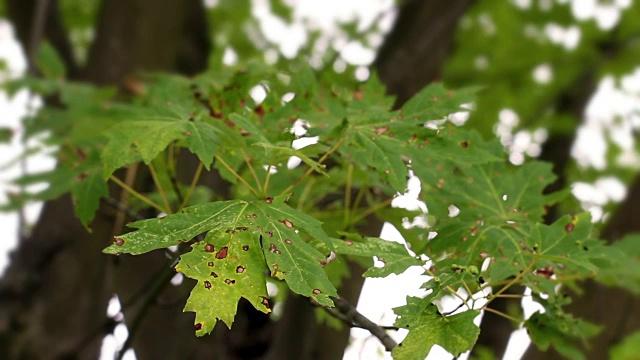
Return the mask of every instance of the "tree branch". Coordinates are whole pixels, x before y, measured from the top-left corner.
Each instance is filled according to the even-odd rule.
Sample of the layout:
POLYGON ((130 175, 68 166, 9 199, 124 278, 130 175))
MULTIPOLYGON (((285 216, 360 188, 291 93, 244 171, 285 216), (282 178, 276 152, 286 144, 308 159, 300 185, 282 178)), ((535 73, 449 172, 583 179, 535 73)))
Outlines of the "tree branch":
POLYGON ((357 311, 357 309, 342 298, 337 298, 331 297, 335 305, 335 310, 330 308, 325 308, 329 314, 343 321, 349 326, 362 328, 369 331, 374 336, 379 339, 387 351, 392 351, 397 345, 394 339, 389 336, 385 331, 389 329, 398 330, 394 327, 383 327, 373 322, 357 311))

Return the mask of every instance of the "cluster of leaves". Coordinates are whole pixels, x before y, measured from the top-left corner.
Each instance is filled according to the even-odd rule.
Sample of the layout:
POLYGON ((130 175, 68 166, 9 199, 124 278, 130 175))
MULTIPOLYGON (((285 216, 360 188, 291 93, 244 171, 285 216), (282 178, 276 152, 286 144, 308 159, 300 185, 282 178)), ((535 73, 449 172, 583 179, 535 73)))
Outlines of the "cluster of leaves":
POLYGON ((156 74, 137 84, 137 93, 127 102, 121 100, 113 89, 99 89, 86 85, 61 82, 55 77, 40 81, 25 80, 32 88, 46 94, 58 93, 59 109, 49 107, 27 122, 27 137, 47 131, 49 144, 56 146, 57 167, 52 171, 20 178, 20 185, 49 182, 48 190, 15 198, 17 207, 22 201, 51 198, 70 191, 76 204, 76 213, 88 230, 102 197, 109 196, 109 180, 166 216, 135 222, 128 226, 137 230, 115 237, 106 254, 139 254, 180 244, 191 250, 181 255, 175 270, 197 281, 184 310, 196 312, 196 335, 208 334, 219 319, 231 327, 241 296, 262 312, 271 312, 266 281, 283 281, 292 292, 308 297, 321 306, 332 307, 348 257, 379 258, 384 266, 370 268, 364 276, 380 277, 402 272, 411 266, 424 266, 430 280, 423 285, 429 292, 425 298, 408 297, 406 305, 396 309, 396 326, 409 329, 409 335, 392 353, 400 359, 424 358, 436 343, 455 355, 471 349, 480 331, 472 320, 495 299, 514 286, 528 286, 547 311, 529 319, 503 314, 527 326, 535 343, 542 347, 552 346, 572 357, 579 353, 573 342, 595 334, 595 328, 572 318, 561 309, 569 300, 555 290, 559 284, 595 276, 605 267, 610 281, 627 254, 592 238, 589 215, 565 216, 549 226, 541 222, 546 209, 566 193, 542 194, 554 178, 548 165, 533 161, 518 167, 509 166, 498 141, 485 142, 478 133, 447 122, 447 116, 473 101, 473 89, 450 91, 438 83, 425 88, 398 110, 374 75, 366 84, 334 80, 334 74, 320 73, 297 63, 285 71, 255 63, 189 78, 156 74), (410 170, 422 180, 421 198, 429 204, 428 227, 405 227, 406 217, 424 215, 388 209, 393 197, 406 191, 410 170), (359 235, 373 213, 402 231, 412 252, 399 244, 359 235), (202 169, 215 170, 232 185, 228 196, 211 191, 196 205, 192 199, 202 169), (132 168, 132 164, 145 164, 157 188, 143 195, 121 179, 117 169, 132 168), (194 154, 200 163, 189 186, 176 181, 177 158, 183 148, 194 154), (453 315, 441 312, 434 304, 438 298, 456 295, 469 311, 453 315), (318 141, 301 149, 291 145, 302 137, 318 141), (257 86, 267 97, 256 100, 249 95, 257 86), (474 308, 477 292, 482 292, 486 303, 474 308), (292 158, 301 160, 300 166, 288 166, 292 158), (305 135, 293 127, 305 123, 305 135))

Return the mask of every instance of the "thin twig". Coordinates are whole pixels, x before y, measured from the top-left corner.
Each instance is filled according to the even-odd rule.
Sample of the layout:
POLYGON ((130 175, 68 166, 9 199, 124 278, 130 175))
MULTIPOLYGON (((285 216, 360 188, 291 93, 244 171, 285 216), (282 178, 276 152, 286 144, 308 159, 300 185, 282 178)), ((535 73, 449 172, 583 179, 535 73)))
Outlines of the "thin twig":
POLYGON ((360 313, 350 304, 345 299, 332 297, 334 303, 336 308, 350 323, 367 330, 374 336, 379 339, 387 351, 392 351, 397 345, 394 339, 389 336, 384 328, 376 324, 360 313))
POLYGON ((258 186, 258 191, 262 193, 266 192, 261 188, 261 183, 254 168, 251 164, 250 160, 246 153, 243 153, 243 157, 247 166, 253 177, 257 186, 258 186))
POLYGON ((201 175, 204 168, 204 164, 200 161, 197 168, 189 188, 183 200, 180 205, 180 209, 184 208, 187 204, 191 197, 195 188, 196 187, 201 175))
POLYGON ((124 213, 131 218, 137 220, 141 220, 145 219, 144 217, 139 214, 129 207, 110 197, 101 197, 101 200, 108 205, 111 206, 116 209, 123 213, 124 213))
POLYGON ((488 307, 484 307, 483 310, 494 313, 507 319, 517 323, 523 323, 524 321, 523 319, 519 319, 507 314, 502 312, 488 307))
POLYGON ((216 155, 215 158, 218 161, 236 178, 253 193, 256 198, 260 198, 260 194, 243 178, 231 167, 226 163, 223 159, 216 155))
POLYGON ((154 183, 160 195, 166 210, 166 214, 171 214, 171 209, 166 193, 163 188, 156 173, 155 168, 152 163, 148 163, 148 167, 154 183))
POLYGON ((138 192, 134 189, 120 180, 120 179, 111 174, 110 179, 129 193, 145 203, 150 206, 161 212, 168 213, 163 208, 152 200, 138 192))
MULTIPOLYGON (((296 185, 297 185, 314 171, 313 167, 309 167, 305 173, 298 179, 294 183, 290 184, 287 188, 280 193, 280 195, 290 193, 296 185)), ((318 164, 322 164, 332 153, 338 150, 338 149, 346 139, 346 136, 344 136, 318 160, 318 164)))

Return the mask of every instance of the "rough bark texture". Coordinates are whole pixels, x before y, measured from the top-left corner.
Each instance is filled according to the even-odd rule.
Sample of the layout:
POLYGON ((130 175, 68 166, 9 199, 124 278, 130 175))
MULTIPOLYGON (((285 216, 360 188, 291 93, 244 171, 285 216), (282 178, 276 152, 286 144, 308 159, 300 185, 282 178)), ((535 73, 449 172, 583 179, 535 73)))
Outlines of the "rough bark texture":
MULTIPOLYGON (((0 358, 39 359, 74 357, 91 359, 97 358, 102 338, 113 324, 107 320, 105 311, 108 300, 116 288, 126 301, 150 280, 145 277, 132 274, 152 275, 152 270, 166 264, 166 259, 156 254, 138 257, 135 262, 123 257, 115 262, 100 252, 112 236, 114 218, 111 209, 101 208, 101 214, 93 223, 93 234, 88 234, 73 216, 73 209, 69 196, 47 202, 33 234, 22 242, 12 256, 11 265, 0 282, 1 307, 0 322, 0 358)), ((49 39, 59 52, 73 75, 81 73, 81 79, 99 84, 118 84, 137 70, 166 70, 193 73, 203 70, 210 50, 202 1, 165 0, 161 2, 144 0, 109 0, 104 2, 97 30, 97 37, 91 49, 89 63, 84 71, 76 71, 66 34, 58 13, 56 2, 49 2, 41 24, 34 23, 34 13, 43 1, 34 0, 26 2, 10 0, 8 4, 9 13, 16 26, 19 38, 29 49, 31 39, 49 39), (38 28, 42 28, 43 34, 34 36, 38 28)), ((166 350, 180 340, 175 333, 164 331, 161 335, 158 326, 179 331, 179 321, 173 322, 170 316, 155 308, 152 319, 141 324, 140 332, 155 330, 155 338, 140 336, 133 345, 140 345, 140 359, 161 358, 173 352, 152 353, 160 356, 148 357, 144 349, 166 350), (154 319, 162 320, 160 325, 154 319)), ((185 293, 184 287, 167 288, 163 297, 174 298, 185 293)), ((186 315, 180 319, 193 339, 193 326, 186 315)), ((176 305, 174 313, 181 313, 181 307, 176 305)))

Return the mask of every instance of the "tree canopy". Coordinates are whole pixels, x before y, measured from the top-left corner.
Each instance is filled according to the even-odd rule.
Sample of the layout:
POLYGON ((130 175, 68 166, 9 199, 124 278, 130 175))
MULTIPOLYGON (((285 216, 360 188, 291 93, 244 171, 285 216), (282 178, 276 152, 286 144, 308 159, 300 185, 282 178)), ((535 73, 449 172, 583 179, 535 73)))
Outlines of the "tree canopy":
MULTIPOLYGON (((500 357, 511 330, 523 328, 539 351, 553 351, 564 358, 626 358, 637 352, 640 242, 634 217, 638 190, 635 134, 638 124, 637 36, 639 4, 621 1, 580 6, 578 1, 405 1, 382 12, 367 22, 353 18, 328 31, 295 13, 303 6, 281 1, 260 2, 221 0, 211 7, 200 1, 30 1, 31 6, 9 0, 5 8, 28 55, 30 73, 4 84, 9 94, 25 88, 43 98, 46 106, 22 120, 22 141, 40 137, 57 162, 51 171, 27 173, 13 181, 22 189, 45 182, 45 190, 14 193, 2 209, 16 212, 32 201, 47 201, 41 219, 23 239, 0 286, 9 315, 3 315, 2 352, 9 358, 96 356, 101 339, 123 320, 131 333, 117 356, 132 347, 139 358, 209 356, 215 358, 341 358, 351 326, 367 329, 394 359, 424 359, 437 345, 456 357, 468 352, 479 359, 500 357), (354 306, 364 277, 388 277, 413 267, 421 267, 428 279, 422 286, 425 296, 408 296, 404 305, 394 309, 397 319, 391 327, 366 318, 354 306), (48 315, 60 304, 76 314, 68 328, 44 341, 37 338, 62 320, 48 315), (278 25, 302 37, 298 48, 287 48, 270 35, 278 25), (628 186, 627 200, 610 189, 598 198, 576 190, 608 185, 628 186), (112 293, 120 296, 125 319, 107 318, 103 312, 112 293), (382 223, 389 223, 402 233, 406 245, 379 239, 382 223), (345 44, 377 55, 366 64, 349 62, 345 44), (407 209, 392 206, 393 199, 410 192, 425 205, 407 209), (611 112, 598 111, 598 97, 606 86, 619 100, 609 100, 611 112), (535 300, 542 310, 529 315, 522 308, 522 299, 535 300), (187 278, 181 285, 168 286, 177 272, 187 278), (606 310, 595 299, 600 293, 612 306, 606 310), (399 342, 392 334, 403 328, 409 333, 399 342), (453 311, 442 306, 448 298, 457 304, 453 311), (419 179, 419 189, 409 187, 408 179, 419 179), (393 27, 384 19, 397 11, 393 27), (620 313, 603 320, 605 311, 620 313)), ((17 136, 12 129, 1 129, 0 142, 17 136)), ((27 149, 18 161, 28 161, 39 149, 27 149)))

